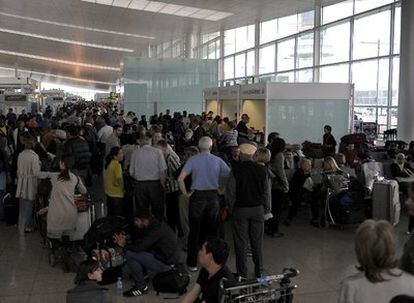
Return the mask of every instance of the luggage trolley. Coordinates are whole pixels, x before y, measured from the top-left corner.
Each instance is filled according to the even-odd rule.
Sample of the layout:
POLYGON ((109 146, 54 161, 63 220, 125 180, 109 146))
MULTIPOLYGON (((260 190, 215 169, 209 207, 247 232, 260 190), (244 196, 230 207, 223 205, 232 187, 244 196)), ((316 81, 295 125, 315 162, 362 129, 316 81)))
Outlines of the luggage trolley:
POLYGON ((224 279, 220 283, 220 288, 221 292, 220 303, 268 302, 273 303, 293 303, 293 290, 297 288, 297 286, 291 284, 291 278, 295 277, 299 274, 298 270, 291 268, 287 269, 284 269, 282 273, 278 275, 271 275, 251 280, 242 281, 235 284, 228 285, 224 279))

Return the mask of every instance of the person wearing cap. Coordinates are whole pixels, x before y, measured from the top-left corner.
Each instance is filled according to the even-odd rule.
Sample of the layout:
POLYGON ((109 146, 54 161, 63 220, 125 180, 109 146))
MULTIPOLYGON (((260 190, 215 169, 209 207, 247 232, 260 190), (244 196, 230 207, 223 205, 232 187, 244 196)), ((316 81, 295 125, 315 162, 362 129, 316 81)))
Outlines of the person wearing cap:
POLYGON ((125 297, 136 297, 144 295, 149 291, 144 278, 144 270, 148 270, 157 273, 171 270, 171 265, 176 264, 179 260, 177 241, 176 236, 168 224, 153 217, 148 209, 143 209, 134 215, 134 226, 144 234, 142 238, 132 243, 127 243, 126 238, 124 234, 116 234, 114 237, 114 242, 124 249, 128 267, 130 268, 135 285, 129 290, 123 293, 125 297))
POLYGON ((230 169, 222 159, 210 153, 213 143, 210 137, 205 136, 200 139, 198 144, 200 150, 199 154, 188 159, 178 178, 180 189, 183 195, 190 199, 189 220, 190 232, 189 230, 188 245, 187 264, 190 271, 197 271, 197 253, 207 236, 213 236, 217 235, 217 223, 219 208, 218 192, 220 183, 225 182, 229 175, 230 169), (188 192, 185 185, 185 179, 191 174, 192 180, 191 191, 188 192))
POLYGON ((226 197, 229 208, 232 215, 232 227, 236 259, 236 264, 237 274, 243 277, 247 277, 247 250, 250 242, 252 251, 256 277, 261 277, 263 270, 263 258, 262 254, 263 248, 264 222, 265 214, 270 213, 269 184, 266 167, 255 162, 253 158, 257 149, 253 144, 240 144, 240 157, 241 163, 233 167, 226 188, 226 197))

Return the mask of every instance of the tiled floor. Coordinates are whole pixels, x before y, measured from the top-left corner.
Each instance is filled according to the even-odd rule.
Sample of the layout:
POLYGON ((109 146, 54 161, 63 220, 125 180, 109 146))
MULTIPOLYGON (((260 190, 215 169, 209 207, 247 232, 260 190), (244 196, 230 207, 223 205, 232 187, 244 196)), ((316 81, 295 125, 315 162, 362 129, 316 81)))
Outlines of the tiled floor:
MULTIPOLYGON (((303 218, 299 219, 290 227, 283 227, 286 237, 279 239, 265 238, 264 252, 265 268, 268 273, 278 273, 285 267, 294 267, 300 270, 302 274, 293 281, 299 286, 296 291, 295 302, 306 303, 319 302, 336 302, 336 293, 340 281, 348 275, 354 272, 356 262, 353 249, 353 230, 316 229, 310 226, 306 218, 305 209, 302 213, 303 218)), ((35 233, 24 236, 19 236, 16 227, 8 227, 0 222, 0 302, 11 302, 26 303, 31 302, 52 303, 65 302, 65 291, 73 286, 74 274, 64 274, 60 267, 52 268, 48 265, 47 256, 47 250, 42 247, 39 234, 35 233)), ((157 297, 153 291, 143 298, 127 299, 115 296, 114 284, 109 286, 113 294, 113 302, 159 302, 164 301, 162 296, 157 297)), ((404 234, 407 220, 404 216, 397 230, 398 241, 400 250, 406 238, 404 234)), ((233 251, 229 263, 230 268, 234 268, 234 258, 233 251)), ((130 281, 126 280, 125 287, 130 286, 130 281)), ((165 302, 175 302, 175 300, 168 300, 165 302)))

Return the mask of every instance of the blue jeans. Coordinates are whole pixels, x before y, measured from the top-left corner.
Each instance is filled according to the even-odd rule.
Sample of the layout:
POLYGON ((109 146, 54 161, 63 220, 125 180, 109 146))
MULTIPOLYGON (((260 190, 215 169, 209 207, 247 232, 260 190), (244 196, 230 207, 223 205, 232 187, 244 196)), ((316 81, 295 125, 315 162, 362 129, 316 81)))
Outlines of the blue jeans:
POLYGON ((30 228, 32 227, 33 213, 33 208, 34 202, 33 200, 23 199, 21 197, 19 208, 20 208, 19 213, 19 227, 20 233, 24 233, 25 228, 30 228))
POLYGON ((133 252, 127 250, 126 255, 127 263, 132 273, 132 276, 135 282, 135 284, 138 288, 142 288, 146 286, 144 278, 144 269, 146 269, 155 272, 155 273, 164 272, 171 270, 171 266, 167 265, 160 260, 156 259, 154 255, 148 252, 143 251, 139 252, 133 252))

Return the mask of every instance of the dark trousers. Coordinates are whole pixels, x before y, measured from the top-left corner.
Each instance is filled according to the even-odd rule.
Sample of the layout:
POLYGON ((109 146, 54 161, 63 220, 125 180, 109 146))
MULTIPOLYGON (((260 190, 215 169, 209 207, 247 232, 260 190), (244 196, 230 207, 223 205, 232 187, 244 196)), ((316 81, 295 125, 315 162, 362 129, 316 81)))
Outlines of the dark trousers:
POLYGON ((106 198, 107 198, 106 203, 107 201, 107 208, 108 216, 124 216, 125 212, 124 209, 125 207, 123 198, 115 197, 111 197, 107 195, 106 198))
POLYGON ((273 218, 269 220, 268 225, 269 229, 269 233, 272 234, 279 233, 279 226, 283 205, 284 197, 285 193, 281 190, 276 189, 272 189, 272 212, 273 218))
POLYGON ((297 215, 298 209, 301 203, 309 203, 311 207, 312 220, 318 220, 320 215, 319 212, 319 197, 317 193, 315 192, 309 192, 307 191, 302 193, 298 194, 291 195, 291 203, 292 203, 289 209, 288 217, 287 218, 288 220, 292 220, 297 215))
POLYGON ((144 210, 142 209, 150 210, 155 217, 161 220, 164 220, 164 210, 165 192, 164 188, 159 180, 157 181, 137 181, 134 187, 135 211, 144 210))
POLYGON ((171 266, 168 265, 159 260, 152 254, 146 251, 136 252, 128 251, 127 249, 126 254, 127 264, 131 271, 131 274, 135 282, 135 287, 142 288, 146 286, 146 283, 144 279, 144 270, 149 270, 156 273, 163 272, 167 272, 165 271, 171 270, 171 266))
POLYGON ((235 250, 236 258, 236 265, 237 273, 243 277, 247 277, 248 272, 247 267, 247 250, 249 246, 249 241, 251 246, 256 277, 260 276, 263 271, 263 255, 262 257, 263 247, 264 221, 264 210, 263 206, 258 206, 254 207, 238 207, 234 208, 232 216, 232 227, 235 250))
POLYGON ((179 213, 178 202, 179 192, 175 192, 171 193, 167 193, 166 196, 166 216, 168 225, 170 226, 173 231, 177 231, 181 233, 182 235, 182 232, 180 226, 180 222, 179 213))
POLYGON ((409 218, 408 231, 411 233, 414 227, 414 218, 413 216, 409 216, 409 218))
POLYGON ((197 267, 197 260, 198 250, 209 236, 217 236, 217 224, 219 208, 217 191, 195 191, 190 198, 189 217, 189 226, 190 228, 188 240, 187 265, 191 267, 197 267))

